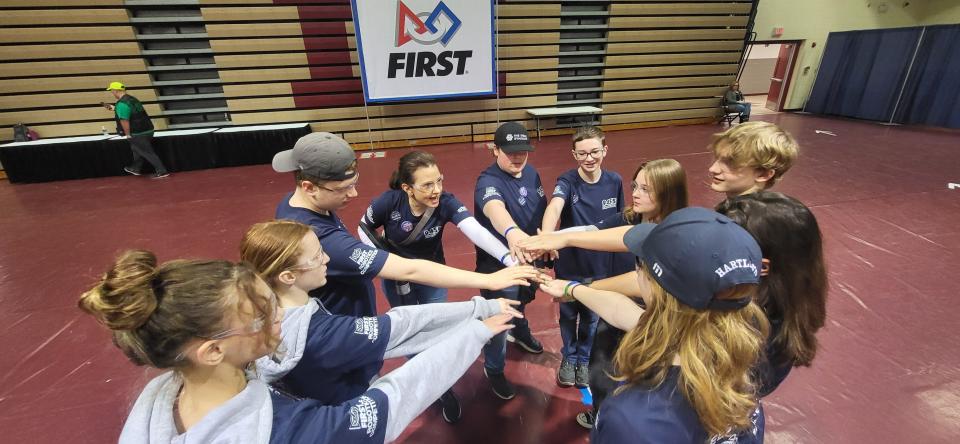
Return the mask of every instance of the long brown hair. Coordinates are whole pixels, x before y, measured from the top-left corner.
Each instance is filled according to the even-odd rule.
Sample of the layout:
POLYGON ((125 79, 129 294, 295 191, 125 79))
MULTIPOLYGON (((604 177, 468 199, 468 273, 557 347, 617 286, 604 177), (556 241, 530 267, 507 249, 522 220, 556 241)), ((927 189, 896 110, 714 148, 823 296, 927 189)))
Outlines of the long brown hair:
MULTIPOLYGON (((641 279, 648 279, 651 289, 646 308, 636 327, 628 332, 615 353, 614 364, 619 376, 614 378, 628 383, 618 391, 631 386, 655 387, 664 382, 675 356, 679 358, 680 364, 679 390, 693 407, 708 434, 712 436, 750 427, 750 416, 757 404, 756 387, 750 376, 751 368, 761 355, 769 326, 760 308, 753 303, 736 310, 698 310, 682 304, 658 284, 645 265, 640 269, 641 279)), ((724 299, 737 299, 749 296, 756 290, 756 285, 739 285, 722 295, 724 299)))
MULTIPOLYGON (((675 159, 658 159, 644 162, 640 164, 630 179, 632 183, 640 172, 644 171, 648 183, 652 190, 653 199, 657 206, 657 214, 647 222, 659 222, 673 211, 688 206, 688 195, 685 171, 681 165, 675 159)), ((642 222, 642 215, 635 213, 631 207, 624 212, 624 220, 630 224, 637 224, 642 222)))
MULTIPOLYGON (((729 217, 749 232, 757 241, 765 258, 770 260, 770 273, 760 279, 760 286, 756 299, 771 319, 783 319, 782 328, 772 340, 777 349, 785 351, 782 356, 796 366, 809 366, 815 357, 818 345, 816 332, 825 325, 828 281, 822 246, 822 236, 816 219, 811 211, 798 200, 777 192, 763 191, 726 200, 718 206, 717 211, 729 217)), ((783 365, 789 362, 771 362, 775 365, 783 365)))
POLYGON ((240 248, 241 260, 252 265, 260 275, 270 286, 276 290, 278 275, 284 271, 295 267, 301 254, 300 241, 311 231, 310 227, 299 222, 287 220, 277 220, 254 224, 245 234, 242 240, 240 248))
MULTIPOLYGON (((96 285, 81 296, 78 306, 112 331, 115 345, 134 363, 162 369, 183 366, 187 361, 177 359, 189 342, 196 338, 209 338, 225 329, 245 299, 250 301, 256 311, 266 319, 273 319, 273 307, 257 295, 256 284, 259 278, 249 265, 216 260, 177 260, 158 265, 154 253, 142 250, 130 250, 121 254, 96 285)), ((266 341, 271 341, 271 328, 264 328, 262 333, 266 341)))

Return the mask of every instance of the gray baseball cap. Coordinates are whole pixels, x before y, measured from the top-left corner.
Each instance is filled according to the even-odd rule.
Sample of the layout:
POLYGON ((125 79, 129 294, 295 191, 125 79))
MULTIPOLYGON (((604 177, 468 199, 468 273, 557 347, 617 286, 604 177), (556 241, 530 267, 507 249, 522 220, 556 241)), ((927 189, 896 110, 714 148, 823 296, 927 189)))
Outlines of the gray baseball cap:
POLYGON ((275 155, 272 162, 273 169, 278 172, 302 171, 307 175, 326 180, 346 180, 357 174, 357 169, 353 167, 356 160, 355 153, 347 141, 331 133, 325 132, 315 132, 300 138, 292 149, 280 152, 275 155))

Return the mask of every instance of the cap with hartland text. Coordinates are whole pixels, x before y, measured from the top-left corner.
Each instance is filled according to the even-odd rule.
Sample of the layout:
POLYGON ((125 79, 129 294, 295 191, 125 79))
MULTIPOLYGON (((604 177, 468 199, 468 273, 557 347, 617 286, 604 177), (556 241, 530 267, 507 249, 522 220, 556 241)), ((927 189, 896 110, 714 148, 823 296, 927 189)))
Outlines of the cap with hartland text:
POLYGON ((696 309, 730 310, 748 305, 752 298, 728 299, 715 298, 719 293, 741 284, 758 284, 759 280, 762 257, 760 248, 755 239, 744 229, 727 217, 708 209, 699 207, 687 207, 670 213, 660 224, 645 223, 634 226, 624 236, 623 240, 629 251, 644 263, 657 283, 682 303, 696 309))

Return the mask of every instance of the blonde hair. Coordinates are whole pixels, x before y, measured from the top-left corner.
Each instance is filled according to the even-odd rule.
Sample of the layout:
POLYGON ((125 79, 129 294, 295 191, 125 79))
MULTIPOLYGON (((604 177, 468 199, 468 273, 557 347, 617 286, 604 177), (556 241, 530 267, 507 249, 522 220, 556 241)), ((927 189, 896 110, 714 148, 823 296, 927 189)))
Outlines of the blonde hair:
MULTIPOLYGON (((184 348, 195 338, 209 338, 224 330, 245 299, 251 302, 255 310, 266 319, 273 319, 273 308, 257 295, 256 283, 259 279, 253 269, 244 264, 213 260, 174 260, 158 266, 154 253, 142 250, 130 250, 121 254, 96 285, 81 296, 77 306, 112 331, 114 344, 134 363, 162 369, 185 366, 188 361, 179 359, 184 348)), ((264 328, 263 333, 265 341, 272 341, 270 328, 264 328)))
POLYGON ((302 252, 300 246, 301 240, 312 231, 310 227, 298 222, 287 220, 277 220, 254 224, 245 234, 241 243, 240 250, 241 260, 252 265, 264 280, 274 289, 278 283, 277 279, 280 273, 295 267, 302 252))
POLYGON ((773 186, 791 167, 798 157, 799 147, 795 139, 787 132, 775 124, 759 121, 753 121, 740 124, 720 133, 714 135, 709 147, 717 159, 724 159, 736 167, 748 167, 765 170, 771 170, 775 173, 767 183, 767 187, 773 186))
MULTIPOLYGON (((645 265, 640 270, 641 278, 650 281, 651 294, 647 301, 647 309, 641 316, 637 326, 626 334, 615 354, 614 364, 619 375, 615 379, 628 382, 621 390, 631 386, 656 387, 664 381, 676 355, 680 362, 679 390, 697 413, 701 423, 709 435, 713 436, 750 427, 750 416, 757 404, 756 389, 751 377, 751 369, 760 357, 769 328, 768 323, 760 308, 753 303, 736 310, 698 310, 682 304, 658 284, 645 265)), ((722 299, 737 299, 749 296, 756 291, 756 285, 740 285, 725 293, 722 299)))
MULTIPOLYGON (((685 171, 678 161, 672 159, 657 159, 641 163, 629 180, 634 181, 640 172, 644 171, 648 184, 652 188, 653 200, 657 207, 657 214, 647 222, 658 222, 674 211, 688 206, 688 195, 685 171)), ((641 222, 642 215, 634 213, 632 207, 624 211, 624 220, 631 224, 637 224, 641 222)))

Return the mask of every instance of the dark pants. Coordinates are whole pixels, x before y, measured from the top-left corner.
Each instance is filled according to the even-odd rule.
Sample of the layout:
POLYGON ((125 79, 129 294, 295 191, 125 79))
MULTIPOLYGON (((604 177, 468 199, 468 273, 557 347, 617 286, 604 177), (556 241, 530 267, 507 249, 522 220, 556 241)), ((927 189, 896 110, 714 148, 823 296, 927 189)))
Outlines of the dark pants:
MULTIPOLYGON (((483 348, 483 353, 485 360, 485 368, 491 373, 500 374, 504 372, 506 362, 506 332, 501 332, 492 338, 483 348)), ((481 290, 481 296, 487 299, 503 298, 522 301, 521 305, 513 307, 523 314, 527 302, 530 300, 520 293, 529 292, 528 287, 515 286, 496 291, 481 290)), ((526 318, 513 318, 510 323, 514 324, 514 328, 509 331, 514 337, 527 338, 532 335, 526 318)))
POLYGON ((591 350, 599 316, 577 300, 572 302, 563 302, 559 304, 559 324, 562 342, 562 358, 574 364, 586 364, 590 362, 591 350))
POLYGON ((601 404, 616 388, 620 384, 608 375, 614 375, 613 357, 625 333, 617 328, 611 326, 601 318, 597 325, 591 350, 591 358, 589 366, 589 380, 593 411, 598 412, 601 404))
POLYGON ((129 168, 133 171, 138 173, 142 172, 144 159, 151 164, 157 174, 166 174, 167 170, 155 152, 152 146, 153 135, 134 135, 127 140, 129 140, 133 156, 133 162, 129 168))

